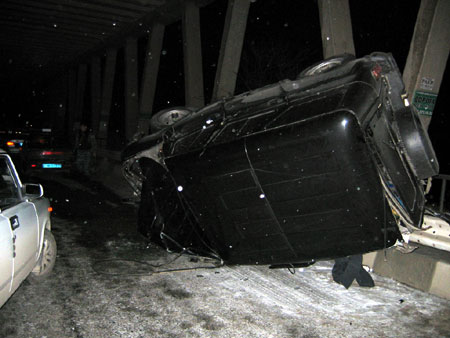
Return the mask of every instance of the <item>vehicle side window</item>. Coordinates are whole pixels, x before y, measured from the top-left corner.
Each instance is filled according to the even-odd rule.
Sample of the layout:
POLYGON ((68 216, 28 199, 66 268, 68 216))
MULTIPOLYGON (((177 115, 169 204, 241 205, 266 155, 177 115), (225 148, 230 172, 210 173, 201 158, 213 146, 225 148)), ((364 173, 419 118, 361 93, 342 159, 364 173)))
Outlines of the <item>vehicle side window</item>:
POLYGON ((15 204, 20 201, 19 189, 10 167, 6 159, 0 159, 0 208, 4 208, 9 206, 15 204))

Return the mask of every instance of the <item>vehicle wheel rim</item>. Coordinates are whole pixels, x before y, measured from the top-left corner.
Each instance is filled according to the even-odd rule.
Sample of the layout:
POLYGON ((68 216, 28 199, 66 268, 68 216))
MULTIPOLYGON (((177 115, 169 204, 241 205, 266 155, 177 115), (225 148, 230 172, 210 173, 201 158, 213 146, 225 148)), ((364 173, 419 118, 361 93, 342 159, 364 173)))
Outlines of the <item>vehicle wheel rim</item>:
POLYGON ((173 110, 175 111, 170 111, 163 115, 159 117, 159 122, 166 125, 171 125, 187 116, 191 112, 180 110, 173 110))
POLYGON ((309 76, 322 73, 335 67, 340 65, 342 62, 342 60, 338 59, 334 60, 329 60, 319 64, 308 71, 308 72, 304 75, 309 76))

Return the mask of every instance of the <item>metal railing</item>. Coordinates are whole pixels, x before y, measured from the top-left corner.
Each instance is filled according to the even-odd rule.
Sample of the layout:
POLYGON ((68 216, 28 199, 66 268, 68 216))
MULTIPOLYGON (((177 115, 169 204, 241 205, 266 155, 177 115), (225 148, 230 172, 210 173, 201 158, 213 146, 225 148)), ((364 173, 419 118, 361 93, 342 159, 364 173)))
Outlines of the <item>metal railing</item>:
POLYGON ((445 193, 446 191, 447 180, 450 180, 450 175, 436 175, 438 176, 434 176, 433 179, 440 179, 442 180, 440 196, 439 203, 439 211, 441 214, 444 210, 445 193))

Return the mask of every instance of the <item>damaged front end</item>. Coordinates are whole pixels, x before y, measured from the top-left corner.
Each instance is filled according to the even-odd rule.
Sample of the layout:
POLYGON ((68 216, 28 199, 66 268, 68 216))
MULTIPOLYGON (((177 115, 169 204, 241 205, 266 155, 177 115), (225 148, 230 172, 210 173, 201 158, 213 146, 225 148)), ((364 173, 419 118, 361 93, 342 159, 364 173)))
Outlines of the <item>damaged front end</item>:
POLYGON ((123 170, 125 176, 141 199, 139 214, 139 230, 168 249, 218 258, 229 264, 269 264, 275 266, 303 266, 319 259, 327 259, 365 253, 393 245, 400 237, 399 226, 413 229, 421 227, 425 205, 424 184, 426 179, 437 174, 438 164, 430 142, 413 107, 408 104, 400 73, 391 55, 378 53, 356 60, 348 56, 327 60, 306 70, 295 80, 287 80, 211 104, 197 111, 163 111, 176 118, 157 119, 173 121, 166 126, 159 125, 157 131, 129 145, 123 152, 123 170))

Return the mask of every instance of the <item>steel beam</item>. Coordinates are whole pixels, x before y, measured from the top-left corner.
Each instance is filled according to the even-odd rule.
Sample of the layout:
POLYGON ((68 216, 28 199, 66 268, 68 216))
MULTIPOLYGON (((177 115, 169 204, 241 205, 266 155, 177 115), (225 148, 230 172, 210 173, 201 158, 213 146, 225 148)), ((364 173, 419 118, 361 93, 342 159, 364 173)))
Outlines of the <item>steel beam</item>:
POLYGON ((76 89, 77 85, 76 78, 76 71, 74 68, 70 68, 68 72, 68 86, 67 84, 68 92, 68 104, 67 109, 68 117, 67 115, 70 140, 73 141, 74 139, 75 128, 74 124, 76 117, 76 89))
POLYGON ((139 113, 138 131, 142 133, 147 134, 149 130, 149 123, 152 113, 155 92, 161 52, 165 26, 159 22, 155 22, 152 27, 151 34, 150 34, 147 47, 144 71, 142 75, 142 81, 140 98, 139 113))
POLYGON ((425 127, 428 128, 439 91, 450 49, 450 1, 446 0, 422 0, 418 15, 414 32, 403 76, 407 91, 413 104, 415 105, 419 112, 421 120, 425 127))
POLYGON ((87 68, 87 64, 79 64, 78 67, 77 85, 76 92, 76 99, 75 108, 76 106, 75 115, 75 120, 80 122, 83 114, 84 97, 86 85, 87 68))
POLYGON ((130 38, 126 40, 125 51, 125 124, 126 128, 125 133, 127 141, 131 140, 137 129, 137 125, 139 110, 138 83, 138 47, 136 38, 130 38))
POLYGON ((250 4, 250 0, 229 0, 222 38, 221 47, 214 85, 212 102, 228 96, 233 96, 236 85, 237 74, 239 67, 243 43, 246 27, 249 8, 250 4))
POLYGON ((112 101, 112 97, 114 82, 116 66, 117 53, 117 49, 111 48, 106 50, 106 55, 105 68, 103 76, 102 91, 100 118, 99 127, 97 136, 101 147, 105 147, 107 139, 110 113, 112 101))
POLYGON ((183 38, 184 58, 185 93, 185 106, 197 108, 204 106, 204 98, 203 77, 202 60, 201 37, 199 8, 193 0, 187 0, 184 4, 184 9, 182 17, 183 38))
POLYGON ((324 58, 328 58, 337 55, 346 53, 355 55, 355 51, 352 32, 352 28, 349 4, 348 0, 318 0, 321 30, 323 53, 324 58))

